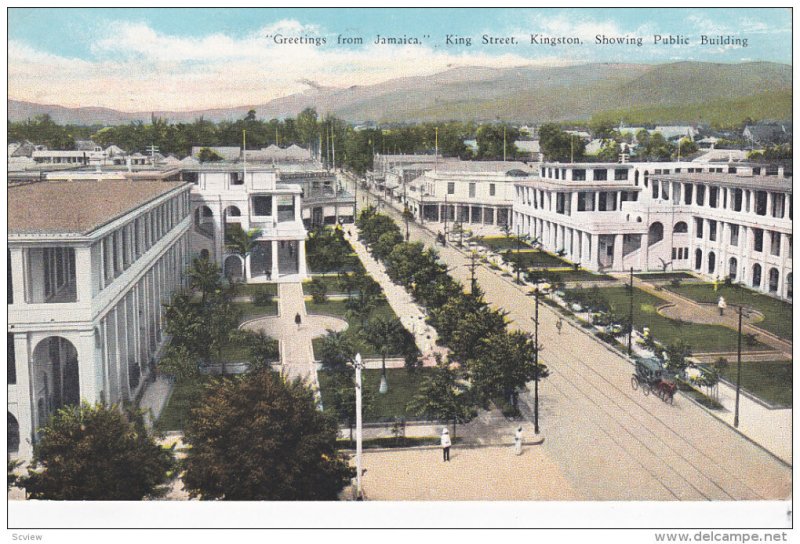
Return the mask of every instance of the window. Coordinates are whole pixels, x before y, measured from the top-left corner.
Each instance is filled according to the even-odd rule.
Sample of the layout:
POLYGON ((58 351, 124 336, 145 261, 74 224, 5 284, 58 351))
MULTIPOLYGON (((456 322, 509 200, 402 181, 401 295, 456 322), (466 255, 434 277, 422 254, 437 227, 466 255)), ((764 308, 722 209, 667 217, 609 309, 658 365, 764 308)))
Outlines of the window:
POLYGON ((593 170, 593 180, 596 181, 603 181, 607 180, 607 170, 603 169, 595 169, 597 170, 593 170))
POLYGON ((767 191, 756 191, 755 196, 755 212, 757 215, 764 216, 767 214, 767 191))
POLYGON ((770 244, 771 246, 770 251, 771 255, 776 256, 780 256, 781 234, 773 231, 774 232, 770 232, 770 244))
POLYGON ((455 182, 448 182, 447 185, 447 194, 449 195, 453 195, 455 191, 455 182))
POLYGON ((717 237, 717 221, 711 220, 709 222, 709 240, 712 241, 716 241, 717 237))
POLYGON ((253 203, 253 212, 255 216, 272 216, 272 196, 254 196, 252 201, 253 203))
POLYGON ((764 235, 763 237, 764 231, 761 229, 755 228, 753 229, 754 243, 754 251, 759 252, 763 252, 763 241, 764 235))
POLYGON ((688 227, 686 223, 682 221, 680 221, 674 225, 673 232, 677 234, 682 233, 687 233, 688 231, 688 227))
POLYGON ((614 172, 614 179, 617 180, 627 180, 628 178, 628 170, 626 169, 615 169, 614 172))
POLYGON ((784 210, 785 194, 773 193, 771 216, 777 218, 782 218, 784 215, 784 210))
POLYGON ((586 170, 584 169, 573 169, 572 172, 572 179, 575 181, 581 181, 586 180, 586 170))
POLYGON ((10 385, 16 384, 16 375, 15 352, 14 333, 7 333, 7 383, 10 385))
POLYGON ((695 224, 695 228, 696 238, 701 239, 703 238, 703 229, 704 219, 702 218, 694 218, 695 224))
POLYGON ((738 246, 739 238, 739 225, 735 225, 731 224, 730 227, 730 244, 733 246, 738 246))
POLYGON ((719 188, 714 186, 709 187, 709 206, 713 208, 717 208, 718 204, 718 198, 719 188))
POLYGON ((561 214, 565 214, 565 209, 566 193, 556 193, 556 213, 561 214))
POLYGON ((578 211, 594 211, 594 192, 578 192, 578 211))
POLYGON ((233 185, 243 185, 244 181, 244 176, 243 172, 232 172, 234 173, 230 173, 230 184, 233 185))
MULTIPOLYGON (((469 191, 469 197, 473 199, 476 195, 476 184, 474 183, 469 183, 468 187, 469 191)), ((448 189, 448 193, 451 194, 450 192, 448 189)))
POLYGON ((657 180, 653 180, 652 185, 652 199, 654 200, 658 199, 659 193, 659 181, 657 180))
POLYGON ((705 186, 701 185, 697 185, 696 198, 696 204, 699 206, 703 206, 705 201, 705 186))
POLYGON ((691 205, 692 201, 693 193, 693 189, 694 185, 690 184, 686 184, 685 186, 684 195, 684 203, 687 205, 691 205))
POLYGON ((491 196, 495 196, 496 194, 496 185, 493 183, 492 182, 489 186, 489 195, 491 196))
POLYGON ((742 211, 742 206, 743 202, 742 195, 742 189, 733 189, 732 198, 733 211, 739 212, 742 211))

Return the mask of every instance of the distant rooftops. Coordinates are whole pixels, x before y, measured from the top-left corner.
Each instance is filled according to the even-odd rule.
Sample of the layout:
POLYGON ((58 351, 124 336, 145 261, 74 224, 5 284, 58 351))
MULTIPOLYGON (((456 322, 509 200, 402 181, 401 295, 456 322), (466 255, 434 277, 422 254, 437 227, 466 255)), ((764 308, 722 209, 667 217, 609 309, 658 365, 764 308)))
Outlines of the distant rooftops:
POLYGON ((199 158, 201 150, 206 148, 212 151, 221 157, 223 161, 232 162, 242 161, 244 157, 249 162, 281 162, 286 161, 290 162, 309 161, 313 159, 310 151, 294 144, 284 148, 273 144, 267 147, 257 150, 246 150, 243 157, 242 149, 239 147, 225 146, 196 146, 192 147, 191 158, 195 160, 199 158))
POLYGON ((8 188, 8 231, 10 235, 41 234, 61 234, 84 235, 185 184, 180 182, 135 181, 104 180, 100 181, 69 181, 32 183, 8 188))

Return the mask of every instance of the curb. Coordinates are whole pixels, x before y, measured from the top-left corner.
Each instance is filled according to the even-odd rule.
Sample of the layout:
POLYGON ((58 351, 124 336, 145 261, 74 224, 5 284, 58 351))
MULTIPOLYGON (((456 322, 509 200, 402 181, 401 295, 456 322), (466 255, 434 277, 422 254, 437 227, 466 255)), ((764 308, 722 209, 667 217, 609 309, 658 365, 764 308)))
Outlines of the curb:
MULTIPOLYGON (((364 448, 361 452, 390 452, 400 450, 441 450, 441 445, 427 445, 425 446, 391 447, 383 448, 364 448)), ((463 443, 452 446, 453 450, 464 449, 497 448, 502 447, 512 448, 515 446, 506 442, 501 443, 491 443, 481 444, 463 443)), ((535 446, 542 445, 545 440, 542 435, 539 439, 531 441, 524 441, 522 446, 535 446)), ((338 451, 355 454, 356 450, 350 449, 342 449, 338 451)))

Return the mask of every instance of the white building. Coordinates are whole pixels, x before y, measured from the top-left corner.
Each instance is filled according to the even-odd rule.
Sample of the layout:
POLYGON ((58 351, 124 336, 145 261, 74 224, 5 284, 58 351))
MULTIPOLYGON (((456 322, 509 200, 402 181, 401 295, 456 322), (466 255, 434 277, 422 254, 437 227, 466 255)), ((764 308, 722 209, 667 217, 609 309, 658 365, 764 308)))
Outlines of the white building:
POLYGON ((457 222, 467 225, 481 225, 486 227, 489 232, 495 231, 499 233, 502 226, 512 222, 511 213, 515 191, 515 182, 530 175, 536 175, 536 165, 519 162, 489 161, 459 161, 445 163, 437 166, 435 170, 430 170, 409 183, 404 193, 404 202, 419 221, 436 223, 457 222))
POLYGON ((299 185, 279 183, 279 171, 271 165, 245 165, 241 163, 214 162, 192 165, 188 163, 182 166, 182 178, 192 183, 191 199, 194 222, 191 239, 192 252, 207 255, 221 265, 226 277, 242 278, 251 283, 299 281, 306 277, 305 244, 306 233, 302 218, 302 189, 299 185), (224 233, 235 225, 245 230, 260 229, 254 250, 244 258, 226 249, 224 233))
POLYGON ((30 183, 9 188, 8 239, 8 413, 9 453, 23 459, 30 458, 37 430, 59 406, 81 402, 124 403, 136 398, 162 344, 163 305, 180 285, 190 255, 189 232, 191 225, 189 184, 172 182, 101 180, 30 183))
POLYGON ((516 181, 513 210, 515 230, 540 241, 545 250, 563 253, 568 260, 594 271, 626 271, 632 268, 639 271, 692 270, 713 279, 726 277, 782 298, 792 299, 791 178, 785 177, 783 169, 754 165, 683 162, 618 164, 598 163, 543 163, 539 168, 539 177, 516 181))

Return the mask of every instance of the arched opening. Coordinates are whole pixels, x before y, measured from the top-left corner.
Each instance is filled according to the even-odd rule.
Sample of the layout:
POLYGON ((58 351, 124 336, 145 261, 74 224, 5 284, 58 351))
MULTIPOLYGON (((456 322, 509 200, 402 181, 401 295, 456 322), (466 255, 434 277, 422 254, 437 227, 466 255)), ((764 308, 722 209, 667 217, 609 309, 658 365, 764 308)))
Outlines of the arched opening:
POLYGON ((761 286, 761 281, 762 269, 760 264, 753 264, 752 283, 752 287, 757 288, 761 286))
POLYGON ((243 263, 241 257, 237 255, 229 255, 224 262, 224 275, 230 281, 240 281, 243 276, 243 263))
POLYGON ((707 269, 709 274, 713 274, 715 271, 716 264, 715 259, 715 253, 711 250, 708 254, 708 262, 707 269))
POLYGON ((729 265, 728 276, 732 281, 736 280, 737 276, 738 264, 737 260, 734 256, 729 259, 729 265))
POLYGON ((38 412, 36 419, 40 426, 44 424, 49 416, 62 406, 80 403, 80 386, 77 350, 70 341, 58 336, 53 336, 43 339, 38 343, 33 352, 33 392, 38 412))
POLYGON ((209 251, 206 249, 202 249, 200 252, 200 258, 206 260, 208 260, 210 256, 209 251))
POLYGON ((645 188, 649 187, 648 186, 649 177, 649 173, 646 169, 646 171, 644 171, 643 182, 645 188))
POLYGON ((637 169, 635 172, 635 185, 638 186, 639 184, 639 177, 640 173, 637 169))
POLYGON ((214 238, 214 219, 212 210, 207 206, 203 205, 196 209, 194 215, 194 225, 196 230, 202 234, 211 238, 214 238))
POLYGON ((14 454, 18 452, 20 440, 20 433, 18 421, 9 411, 7 414, 8 419, 7 426, 7 454, 14 454))
POLYGON ((777 293, 779 286, 779 271, 774 267, 769 270, 768 283, 768 288, 770 293, 777 293))
POLYGON ((679 221, 674 225, 673 229, 673 233, 675 234, 688 233, 688 227, 687 223, 683 221, 679 221))
POLYGON ((664 239, 664 231, 663 224, 659 222, 655 222, 650 225, 648 232, 648 245, 652 246, 664 239))
POLYGON ((702 250, 698 247, 695 252, 695 267, 694 265, 695 270, 700 270, 702 266, 702 250))

